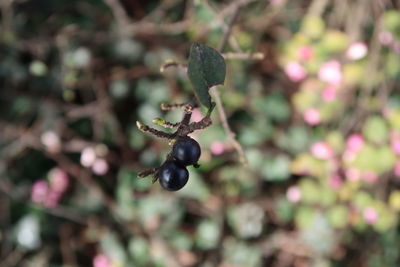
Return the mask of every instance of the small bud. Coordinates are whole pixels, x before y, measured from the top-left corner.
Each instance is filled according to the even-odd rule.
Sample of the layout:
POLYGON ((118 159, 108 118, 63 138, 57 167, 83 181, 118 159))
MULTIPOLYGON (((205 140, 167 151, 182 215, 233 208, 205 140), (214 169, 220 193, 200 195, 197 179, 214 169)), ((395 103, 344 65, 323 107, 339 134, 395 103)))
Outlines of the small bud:
POLYGON ((154 118, 152 121, 152 123, 158 125, 162 126, 162 125, 166 124, 166 121, 164 119, 160 118, 154 118))
POLYGON ((160 73, 162 73, 169 67, 173 66, 177 66, 179 65, 176 61, 172 59, 169 59, 165 61, 160 68, 160 73))
POLYGON ((169 110, 169 105, 166 103, 161 103, 160 106, 161 110, 165 110, 163 111, 168 110, 169 110))
POLYGON ((142 131, 144 131, 149 127, 139 121, 136 121, 137 128, 142 131))
POLYGON ((176 142, 176 139, 171 139, 168 143, 169 146, 173 146, 176 142))

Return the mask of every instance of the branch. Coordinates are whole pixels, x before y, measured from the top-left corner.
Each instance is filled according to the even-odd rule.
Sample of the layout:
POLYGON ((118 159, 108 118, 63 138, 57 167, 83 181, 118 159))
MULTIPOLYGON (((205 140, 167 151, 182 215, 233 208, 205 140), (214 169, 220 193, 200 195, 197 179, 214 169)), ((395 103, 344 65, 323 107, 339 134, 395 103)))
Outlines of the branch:
POLYGON ((236 140, 235 135, 235 134, 231 129, 228 123, 226 114, 221 101, 219 92, 217 87, 215 86, 210 89, 210 92, 214 99, 215 100, 221 122, 225 131, 228 136, 229 141, 233 146, 239 155, 239 159, 240 161, 243 165, 247 165, 247 159, 245 155, 244 151, 240 143, 236 140))
POLYGON ((226 59, 231 60, 229 59, 247 60, 263 60, 264 58, 264 54, 260 52, 255 52, 257 53, 223 53, 222 56, 226 59))
MULTIPOLYGON (((216 104, 221 122, 230 142, 236 150, 239 155, 239 160, 243 165, 247 165, 247 160, 243 149, 239 142, 235 139, 235 133, 231 129, 228 123, 226 113, 223 107, 219 92, 217 87, 213 86, 210 90, 210 92, 214 99, 216 104)), ((226 46, 232 31, 232 27, 233 27, 239 15, 240 8, 245 5, 238 1, 234 7, 234 10, 230 21, 219 46, 218 51, 222 53, 226 46)))

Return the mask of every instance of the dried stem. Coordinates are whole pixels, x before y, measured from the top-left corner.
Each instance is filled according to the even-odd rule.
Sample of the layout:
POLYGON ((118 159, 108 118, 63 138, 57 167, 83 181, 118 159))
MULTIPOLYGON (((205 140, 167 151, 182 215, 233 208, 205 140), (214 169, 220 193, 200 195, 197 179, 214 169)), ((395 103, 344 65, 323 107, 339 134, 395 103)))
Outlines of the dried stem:
MULTIPOLYGON (((218 109, 219 116, 225 131, 227 133, 230 144, 231 143, 238 153, 240 162, 244 165, 247 165, 247 160, 243 149, 239 142, 235 138, 235 133, 231 129, 228 123, 226 113, 223 107, 218 88, 215 86, 210 89, 211 96, 212 95, 218 109)), ((225 32, 221 42, 219 46, 218 51, 222 53, 226 46, 230 35, 231 35, 232 29, 239 15, 239 11, 243 4, 238 1, 235 6, 233 12, 232 17, 229 23, 228 28, 225 32)))
POLYGON ((231 129, 228 123, 226 114, 221 101, 219 92, 217 87, 213 86, 210 90, 211 95, 212 95, 218 109, 219 116, 226 133, 227 133, 229 141, 233 146, 238 153, 240 162, 244 165, 247 165, 247 160, 243 149, 240 143, 236 140, 235 135, 235 134, 231 129))
MULTIPOLYGON (((177 130, 173 133, 167 133, 159 131, 137 121, 137 126, 141 131, 149 133, 158 137, 168 139, 172 141, 176 138, 180 136, 185 136, 190 133, 196 130, 203 129, 207 127, 212 124, 211 118, 210 118, 212 111, 215 107, 215 103, 212 104, 205 117, 199 122, 190 123, 191 118, 193 109, 198 106, 197 101, 194 97, 192 100, 184 104, 161 104, 161 109, 165 110, 169 110, 177 108, 183 108, 184 112, 184 115, 181 122, 175 123, 171 123, 159 118, 154 119, 153 123, 163 126, 167 128, 174 128, 179 126, 177 130)), ((156 167, 140 172, 138 175, 139 178, 143 178, 153 174, 153 183, 158 180, 157 174, 161 167, 156 167)), ((166 161, 174 160, 170 152, 167 156, 166 161)), ((199 165, 195 164, 194 167, 199 167, 199 165)))
POLYGON ((223 53, 222 56, 227 60, 233 59, 242 60, 263 60, 264 58, 264 54, 259 52, 255 53, 223 53))
POLYGON ((155 168, 153 168, 140 172, 138 175, 139 178, 144 178, 150 175, 156 174, 158 172, 159 168, 157 167, 155 168))
POLYGON ((160 138, 170 139, 174 139, 176 136, 176 134, 173 134, 160 131, 150 127, 149 126, 142 123, 138 121, 136 123, 138 129, 144 132, 149 133, 160 138))

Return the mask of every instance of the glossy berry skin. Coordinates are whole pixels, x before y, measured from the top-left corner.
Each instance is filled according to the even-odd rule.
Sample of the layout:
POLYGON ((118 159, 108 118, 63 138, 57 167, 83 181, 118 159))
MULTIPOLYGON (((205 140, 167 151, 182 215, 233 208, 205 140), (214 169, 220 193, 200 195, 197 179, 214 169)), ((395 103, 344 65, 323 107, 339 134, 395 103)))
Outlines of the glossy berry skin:
POLYGON ((199 159, 201 154, 201 150, 200 146, 197 141, 187 136, 185 137, 179 137, 173 147, 172 154, 172 155, 180 165, 186 166, 193 165, 197 163, 199 159))
POLYGON ((179 190, 184 187, 188 180, 189 176, 188 170, 184 167, 181 166, 174 161, 168 161, 160 168, 158 176, 159 181, 162 187, 167 190, 171 191, 175 191, 179 190))

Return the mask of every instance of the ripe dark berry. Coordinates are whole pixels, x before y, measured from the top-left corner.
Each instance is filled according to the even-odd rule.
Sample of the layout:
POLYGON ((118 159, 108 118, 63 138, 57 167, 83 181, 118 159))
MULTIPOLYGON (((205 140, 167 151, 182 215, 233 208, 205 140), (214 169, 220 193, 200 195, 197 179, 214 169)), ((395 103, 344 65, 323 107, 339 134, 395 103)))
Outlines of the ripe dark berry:
POLYGON ((173 147, 172 154, 173 158, 174 157, 178 163, 184 166, 192 165, 197 163, 199 159, 201 154, 201 150, 200 146, 197 141, 191 138, 186 136, 187 137, 179 137, 173 147))
POLYGON ((176 162, 172 161, 168 161, 160 168, 158 176, 159 180, 160 183, 163 188, 170 191, 176 191, 181 189, 187 183, 189 175, 188 171, 186 168, 179 165, 176 162))

